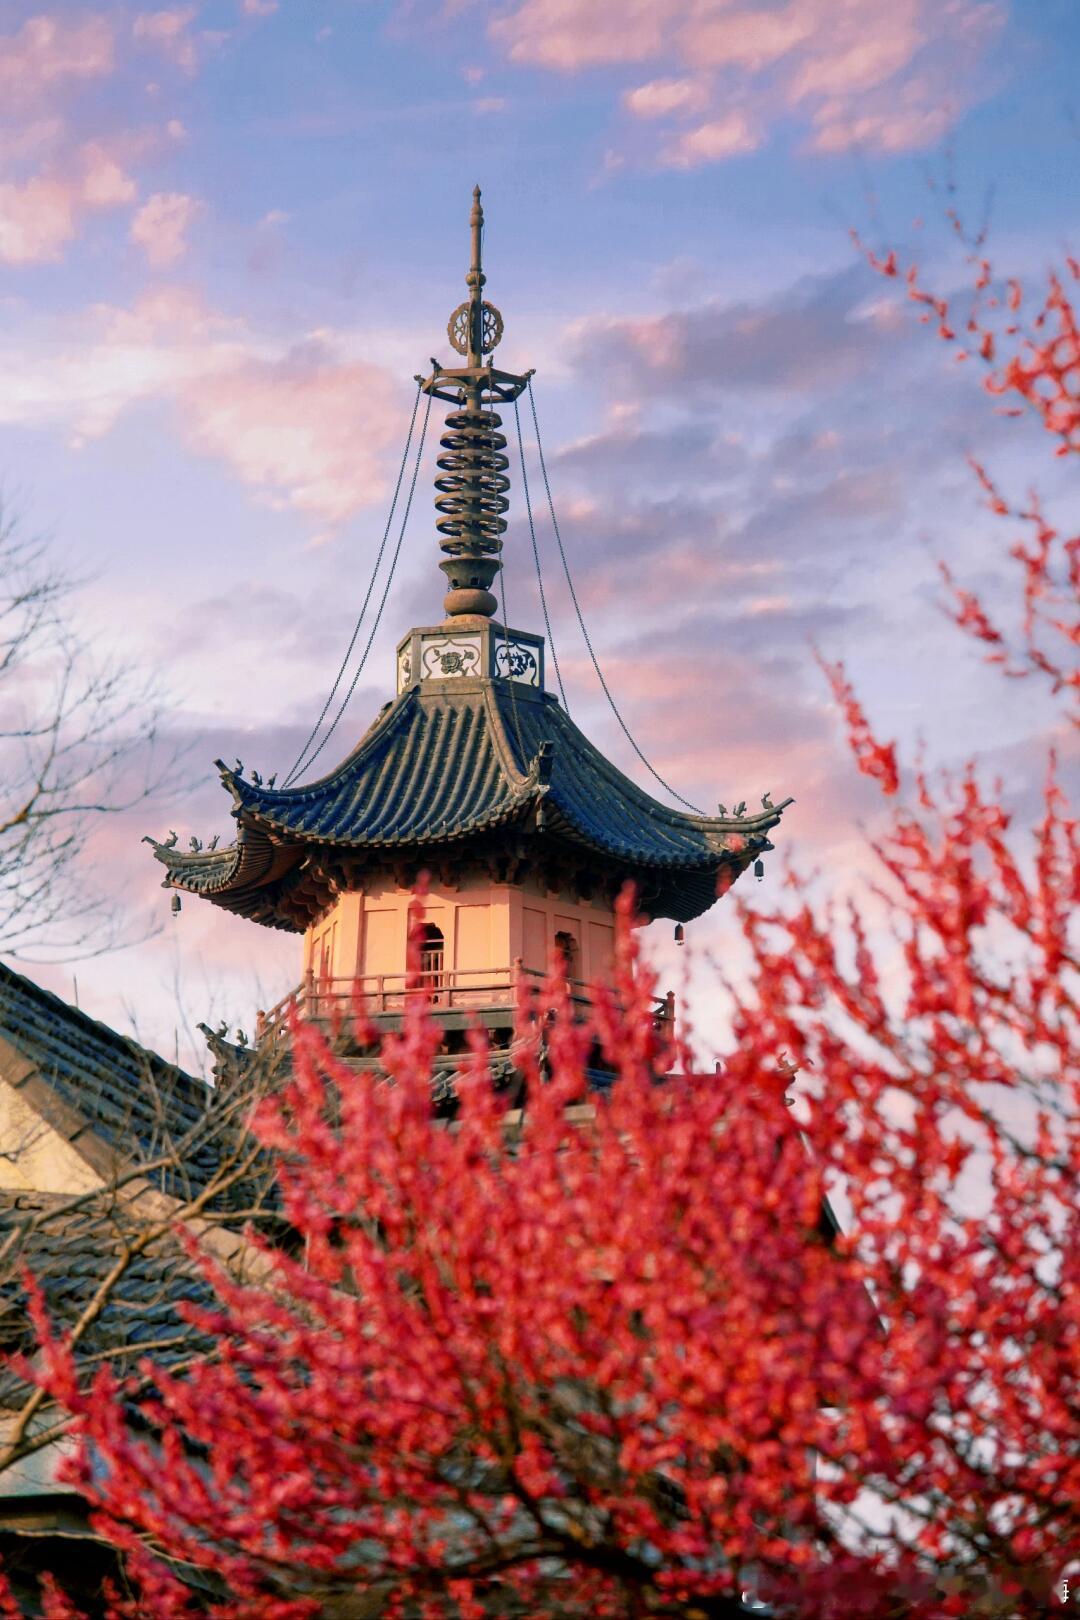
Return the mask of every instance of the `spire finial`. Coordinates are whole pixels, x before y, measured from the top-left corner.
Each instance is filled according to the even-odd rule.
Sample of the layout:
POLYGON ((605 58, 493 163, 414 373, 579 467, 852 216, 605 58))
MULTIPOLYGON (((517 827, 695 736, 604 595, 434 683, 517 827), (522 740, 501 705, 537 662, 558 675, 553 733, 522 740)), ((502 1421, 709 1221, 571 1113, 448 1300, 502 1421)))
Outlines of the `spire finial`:
MULTIPOLYGON (((465 281, 470 290, 468 349, 468 363, 470 367, 477 367, 483 364, 485 341, 483 288, 486 280, 482 267, 482 238, 484 219, 480 187, 478 183, 473 190, 473 203, 470 215, 472 254, 471 265, 465 281)), ((486 347, 493 348, 497 338, 493 342, 489 341, 486 347)))
POLYGON ((491 354, 503 336, 503 319, 497 308, 483 299, 483 289, 487 279, 482 269, 482 240, 484 220, 480 186, 475 185, 470 216, 471 238, 471 264, 465 278, 470 293, 469 300, 455 309, 448 322, 447 333, 453 348, 466 359, 468 369, 477 371, 485 369, 485 355, 489 369, 491 354))
POLYGON ((473 189, 471 213, 471 264, 465 279, 470 298, 452 313, 446 332, 453 347, 467 362, 459 367, 443 367, 435 360, 430 378, 418 379, 424 391, 453 405, 441 443, 436 503, 441 547, 448 559, 440 565, 451 587, 443 603, 447 615, 493 616, 499 604, 490 587, 499 570, 509 486, 507 448, 495 402, 511 403, 527 385, 527 378, 494 369, 491 356, 504 331, 499 309, 482 298, 486 278, 482 267, 483 211, 480 185, 473 189))

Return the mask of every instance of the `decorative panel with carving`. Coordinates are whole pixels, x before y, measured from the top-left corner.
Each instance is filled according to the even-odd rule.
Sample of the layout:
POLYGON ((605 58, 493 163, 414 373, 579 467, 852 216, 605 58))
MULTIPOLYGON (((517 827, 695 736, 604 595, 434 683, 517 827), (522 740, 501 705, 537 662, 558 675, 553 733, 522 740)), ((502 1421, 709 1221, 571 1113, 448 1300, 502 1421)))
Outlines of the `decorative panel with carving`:
POLYGON ((541 667, 536 648, 531 644, 511 638, 506 640, 494 638, 494 671, 496 675, 535 687, 541 686, 541 667))
POLYGON ((412 684, 412 672, 411 649, 410 643, 406 643, 400 650, 398 654, 397 671, 397 690, 399 694, 412 684))
POLYGON ((421 659, 422 670, 421 678, 425 680, 477 676, 482 674, 480 637, 471 635, 424 636, 422 644, 421 659))

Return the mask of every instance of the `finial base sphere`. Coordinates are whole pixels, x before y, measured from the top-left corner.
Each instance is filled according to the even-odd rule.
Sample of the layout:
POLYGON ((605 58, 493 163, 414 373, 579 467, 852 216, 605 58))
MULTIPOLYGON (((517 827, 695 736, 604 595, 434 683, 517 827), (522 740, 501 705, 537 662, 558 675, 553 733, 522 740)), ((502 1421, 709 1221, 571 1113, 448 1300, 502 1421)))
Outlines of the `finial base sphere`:
POLYGON ((444 610, 448 616, 476 615, 491 619, 498 610, 497 597, 488 589, 500 565, 497 558, 465 554, 448 559, 439 565, 446 576, 451 589, 444 599, 444 610))
POLYGON ((477 616, 488 619, 494 616, 498 607, 497 598, 488 590, 476 587, 459 587, 451 590, 444 599, 443 608, 448 617, 455 618, 462 615, 477 616))

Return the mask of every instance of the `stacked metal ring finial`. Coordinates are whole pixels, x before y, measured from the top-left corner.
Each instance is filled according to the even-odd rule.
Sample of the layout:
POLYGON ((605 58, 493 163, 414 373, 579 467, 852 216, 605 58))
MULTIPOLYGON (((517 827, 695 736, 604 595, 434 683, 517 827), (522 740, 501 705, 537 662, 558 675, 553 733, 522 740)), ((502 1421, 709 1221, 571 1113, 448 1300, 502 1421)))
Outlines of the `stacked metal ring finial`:
POLYGON ((437 528, 441 536, 440 545, 449 560, 442 566, 452 586, 453 604, 447 598, 447 612, 493 613, 495 604, 488 589, 498 569, 509 501, 507 440, 501 432, 502 420, 495 411, 483 407, 476 395, 463 408, 448 413, 437 464, 436 490, 437 528))
POLYGON ((490 587, 498 574, 509 503, 509 462, 501 418, 492 407, 498 402, 513 402, 527 384, 527 378, 494 367, 490 356, 504 334, 501 312, 481 295, 486 280, 481 263, 483 216, 479 187, 474 188, 471 214, 472 262, 465 280, 472 296, 449 317, 448 335, 453 348, 467 361, 462 367, 445 367, 433 357, 431 376, 417 379, 424 391, 450 405, 437 461, 436 524, 444 560, 439 564, 451 587, 443 601, 447 616, 493 617, 499 604, 490 587))
POLYGON ((443 536, 442 549, 452 556, 474 548, 485 554, 497 554, 501 548, 501 537, 506 529, 507 493, 510 488, 506 438, 500 431, 502 420, 494 411, 471 406, 449 413, 441 440, 442 452, 436 460, 441 473, 434 482, 439 493, 434 504, 440 514, 436 527, 443 536))

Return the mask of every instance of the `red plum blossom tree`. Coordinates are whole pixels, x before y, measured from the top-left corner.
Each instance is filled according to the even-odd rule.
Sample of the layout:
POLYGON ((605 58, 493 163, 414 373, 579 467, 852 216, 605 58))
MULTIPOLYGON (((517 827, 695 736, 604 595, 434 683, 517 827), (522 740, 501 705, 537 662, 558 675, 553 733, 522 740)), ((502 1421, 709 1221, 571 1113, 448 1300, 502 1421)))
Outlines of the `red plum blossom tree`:
MULTIPOLYGON (((343 1061, 314 1026, 294 1027, 292 1071, 252 1124, 279 1166, 280 1195, 298 1247, 268 1250, 265 1277, 244 1288, 210 1268, 218 1305, 194 1314, 215 1348, 179 1375, 146 1366, 138 1394, 104 1367, 89 1392, 38 1306, 42 1378, 71 1411, 80 1449, 72 1473, 124 1560, 126 1586, 104 1601, 112 1619, 298 1620, 313 1615, 723 1618, 749 1612, 865 1620, 1044 1616, 1080 1554, 1080 1108, 1076 951, 1067 933, 1080 870, 1076 825, 1051 758, 1038 823, 1027 843, 972 765, 954 780, 909 773, 876 735, 841 667, 826 665, 860 767, 894 807, 876 844, 881 884, 866 906, 818 904, 797 877, 775 910, 738 906, 752 969, 734 989, 733 1049, 714 1075, 658 1033, 624 898, 616 977, 577 1023, 558 972, 518 1017, 525 1106, 511 1112, 492 1086, 478 1035, 452 1124, 433 1118, 429 1079, 437 1035, 418 995, 371 1073, 343 1061), (596 1041, 614 1073, 609 1091, 590 1091, 585 1065, 596 1041), (844 1231, 829 1218, 829 1197, 844 1207, 844 1231), (798 1072, 799 1106, 784 1094, 798 1072)), ((946 304, 910 274, 907 286, 946 339, 988 363, 991 393, 1038 415, 1059 455, 1080 452, 1080 358, 1068 266, 1025 333, 1018 290, 992 303, 992 275, 979 264, 974 310, 961 337, 946 304)), ((1046 678, 1064 702, 1075 693, 1077 542, 1051 530, 1033 499, 1015 511, 982 471, 986 493, 1031 536, 1013 548, 1021 579, 1020 631, 1011 643, 975 595, 948 580, 955 617, 1008 673, 1046 678)), ((50 1620, 75 1612, 57 1587, 48 1598, 50 1620)))

